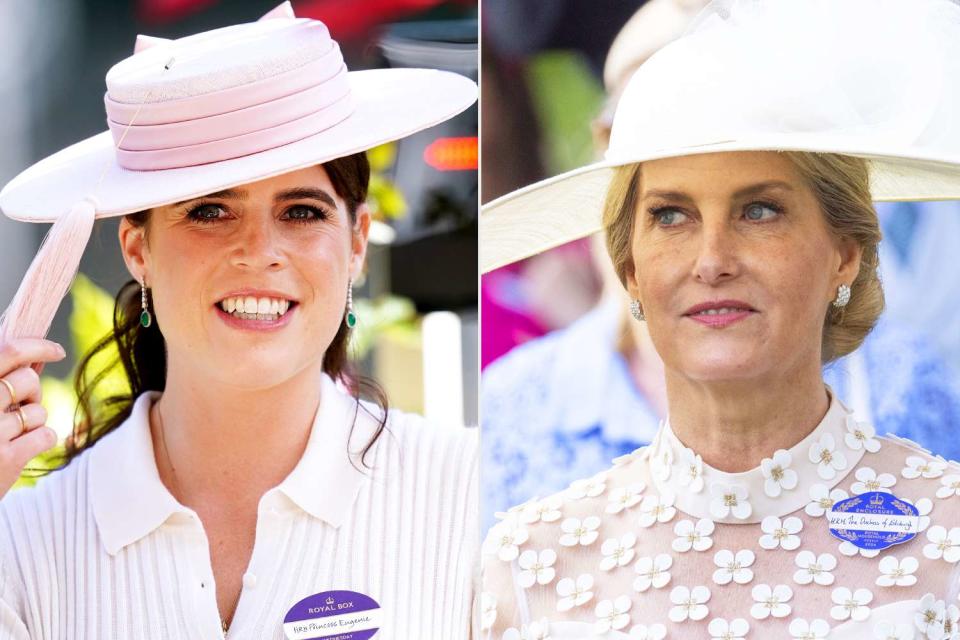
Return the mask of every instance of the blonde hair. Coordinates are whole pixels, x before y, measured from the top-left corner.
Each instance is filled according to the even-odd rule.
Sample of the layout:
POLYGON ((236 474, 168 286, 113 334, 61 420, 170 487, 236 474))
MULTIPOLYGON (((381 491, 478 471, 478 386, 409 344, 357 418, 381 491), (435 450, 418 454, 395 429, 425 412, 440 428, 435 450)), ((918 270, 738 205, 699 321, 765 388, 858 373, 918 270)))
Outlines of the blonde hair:
MULTIPOLYGON (((847 306, 840 309, 830 306, 826 315, 822 335, 822 363, 829 363, 846 355, 858 348, 875 325, 884 307, 884 296, 878 272, 878 246, 881 234, 869 187, 869 170, 865 159, 839 154, 785 151, 814 193, 829 229, 835 237, 852 239, 858 243, 862 251, 859 273, 851 285, 851 296, 847 306)), ((607 249, 621 283, 625 283, 628 271, 633 268, 631 247, 638 202, 641 164, 634 164, 616 168, 608 189, 603 212, 603 224, 606 234, 607 249)))

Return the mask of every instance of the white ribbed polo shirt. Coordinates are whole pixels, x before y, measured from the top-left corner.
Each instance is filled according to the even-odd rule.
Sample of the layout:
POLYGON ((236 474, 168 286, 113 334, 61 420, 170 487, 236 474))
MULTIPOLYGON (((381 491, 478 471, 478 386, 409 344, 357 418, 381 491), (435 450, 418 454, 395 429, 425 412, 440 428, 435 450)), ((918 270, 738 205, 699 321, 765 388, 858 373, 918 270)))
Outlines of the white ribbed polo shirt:
MULTIPOLYGON (((443 429, 411 414, 391 410, 388 426, 366 458, 373 470, 360 466, 357 454, 372 434, 377 423, 325 375, 319 409, 302 458, 283 483, 265 493, 259 503, 255 543, 228 639, 284 639, 283 619, 290 607, 305 597, 325 591, 346 590, 367 594, 380 604, 384 621, 376 640, 458 640, 469 636, 471 601, 478 554, 477 437, 474 429, 443 429), (347 456, 348 439, 356 466, 347 456)), ((38 481, 37 487, 15 490, 0 501, 0 639, 222 639, 207 537, 195 512, 179 504, 159 480, 150 435, 147 411, 157 393, 145 393, 136 400, 130 418, 65 468, 38 481)))

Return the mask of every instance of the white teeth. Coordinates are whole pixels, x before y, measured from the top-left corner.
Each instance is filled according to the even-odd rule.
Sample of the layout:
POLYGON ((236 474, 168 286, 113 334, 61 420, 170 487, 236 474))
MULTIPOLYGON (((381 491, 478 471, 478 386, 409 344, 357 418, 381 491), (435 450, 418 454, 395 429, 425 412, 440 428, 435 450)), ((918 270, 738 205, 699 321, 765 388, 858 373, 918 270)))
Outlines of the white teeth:
POLYGON ((220 306, 225 311, 243 319, 252 319, 269 320, 285 314, 289 309, 291 304, 289 300, 279 298, 267 297, 239 296, 241 297, 229 297, 222 300, 220 306))
POLYGON ((714 315, 732 313, 738 311, 742 311, 742 309, 726 308, 721 308, 717 309, 709 309, 699 312, 695 315, 714 315))

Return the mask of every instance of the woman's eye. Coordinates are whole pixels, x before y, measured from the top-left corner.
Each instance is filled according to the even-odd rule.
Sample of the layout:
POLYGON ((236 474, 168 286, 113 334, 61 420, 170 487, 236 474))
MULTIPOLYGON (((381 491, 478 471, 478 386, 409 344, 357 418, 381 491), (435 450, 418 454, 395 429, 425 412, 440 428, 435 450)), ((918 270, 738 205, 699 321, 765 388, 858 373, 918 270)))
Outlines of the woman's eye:
POLYGON ((321 220, 327 217, 325 212, 315 207, 306 205, 296 205, 291 207, 284 213, 284 218, 299 222, 312 222, 321 220))
POLYGON ((753 203, 748 206, 745 211, 744 214, 747 219, 753 221, 759 221, 769 219, 776 216, 780 213, 779 209, 770 205, 762 203, 753 203))
POLYGON ((222 206, 215 204, 202 204, 195 207, 188 212, 188 217, 193 220, 201 223, 214 221, 222 218, 225 212, 222 206))
POLYGON ((670 226, 678 224, 682 222, 686 219, 686 215, 677 209, 669 208, 663 208, 652 211, 655 220, 659 225, 666 226, 670 226))

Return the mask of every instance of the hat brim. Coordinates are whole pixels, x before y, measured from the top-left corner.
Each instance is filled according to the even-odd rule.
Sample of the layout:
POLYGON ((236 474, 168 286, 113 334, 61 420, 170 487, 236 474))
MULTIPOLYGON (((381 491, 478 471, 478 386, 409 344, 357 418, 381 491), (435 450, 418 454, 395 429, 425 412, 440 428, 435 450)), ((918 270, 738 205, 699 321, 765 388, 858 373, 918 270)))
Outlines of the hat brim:
POLYGON ((307 138, 262 152, 219 162, 182 168, 151 171, 134 171, 125 169, 116 164, 112 134, 107 131, 76 143, 34 164, 8 183, 0 193, 0 210, 11 219, 32 222, 53 222, 79 201, 88 197, 94 201, 98 218, 117 216, 177 202, 339 158, 402 138, 445 121, 468 108, 476 101, 477 87, 473 81, 459 74, 429 69, 376 69, 348 73, 355 109, 351 116, 331 128, 307 138))
POLYGON ((835 138, 826 143, 808 134, 805 140, 785 135, 763 139, 729 141, 708 145, 662 150, 623 160, 597 162, 524 187, 483 205, 480 220, 480 266, 482 274, 602 230, 602 211, 611 180, 617 167, 652 160, 701 154, 737 151, 801 151, 842 154, 861 157, 869 161, 872 198, 876 201, 915 201, 960 199, 960 157, 912 157, 909 151, 891 154, 889 146, 872 150, 838 144, 835 138))

